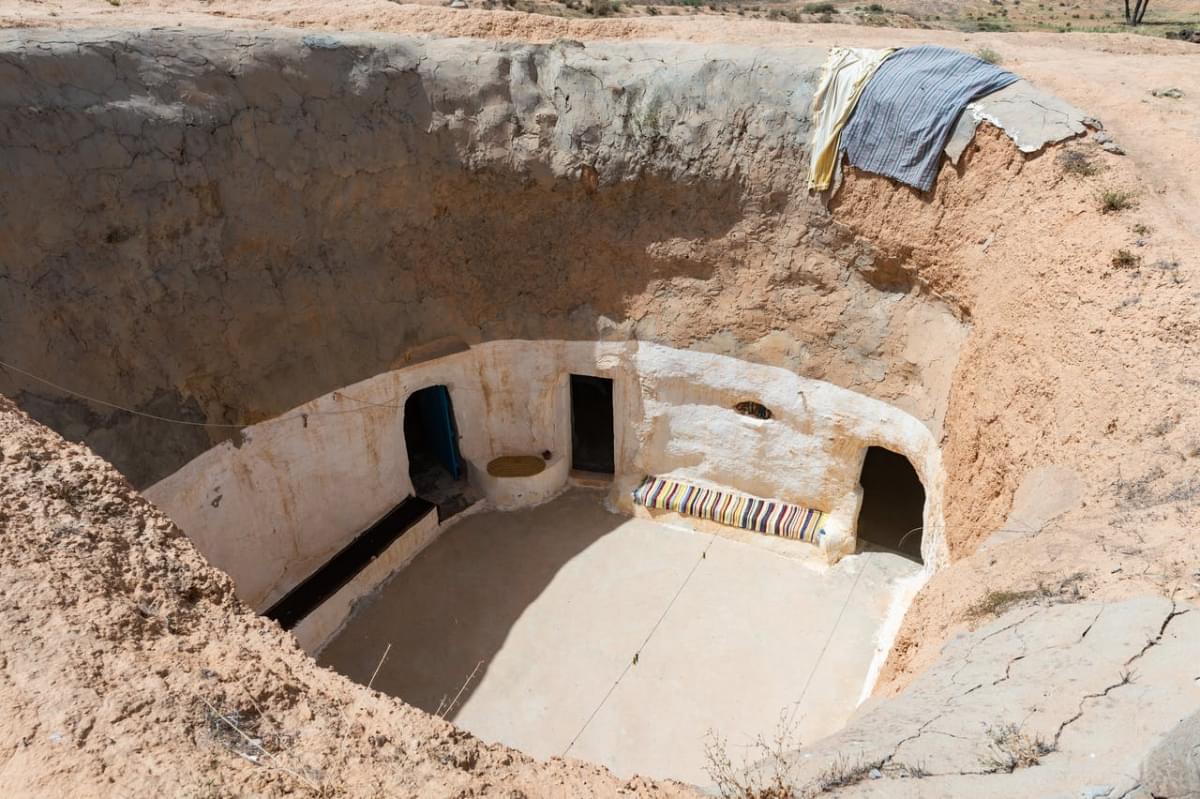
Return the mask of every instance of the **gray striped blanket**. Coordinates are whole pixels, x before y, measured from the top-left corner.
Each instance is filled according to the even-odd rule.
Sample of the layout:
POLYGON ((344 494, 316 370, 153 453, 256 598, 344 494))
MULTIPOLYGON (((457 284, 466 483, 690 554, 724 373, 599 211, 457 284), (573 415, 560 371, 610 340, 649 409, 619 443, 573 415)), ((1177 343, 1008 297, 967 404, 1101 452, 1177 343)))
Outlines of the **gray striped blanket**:
POLYGON ((851 164, 863 170, 887 176, 925 191, 933 187, 944 145, 962 111, 971 101, 994 92, 1018 80, 1017 76, 965 53, 932 45, 901 49, 883 62, 862 93, 854 113, 842 132, 841 144, 851 164))

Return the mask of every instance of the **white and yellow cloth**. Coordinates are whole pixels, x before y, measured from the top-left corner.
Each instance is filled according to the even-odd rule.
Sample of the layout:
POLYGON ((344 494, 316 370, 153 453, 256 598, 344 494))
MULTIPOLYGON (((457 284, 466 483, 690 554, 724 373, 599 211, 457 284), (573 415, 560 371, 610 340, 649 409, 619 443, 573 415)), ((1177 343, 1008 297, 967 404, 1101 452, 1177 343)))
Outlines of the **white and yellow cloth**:
POLYGON ((824 191, 830 187, 837 164, 841 132, 851 115, 864 88, 879 67, 898 48, 872 49, 834 47, 825 63, 811 105, 812 128, 810 169, 808 185, 810 189, 824 191))

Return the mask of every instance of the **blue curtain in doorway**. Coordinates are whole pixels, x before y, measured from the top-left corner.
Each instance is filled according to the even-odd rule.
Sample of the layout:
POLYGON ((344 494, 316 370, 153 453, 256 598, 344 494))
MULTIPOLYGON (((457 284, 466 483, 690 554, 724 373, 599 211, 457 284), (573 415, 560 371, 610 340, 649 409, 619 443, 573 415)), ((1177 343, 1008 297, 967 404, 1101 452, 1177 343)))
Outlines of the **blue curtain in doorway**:
POLYGON ((448 390, 445 386, 434 386, 419 392, 422 416, 429 425, 428 432, 430 443, 442 465, 458 480, 461 476, 461 460, 457 443, 458 437, 448 390))

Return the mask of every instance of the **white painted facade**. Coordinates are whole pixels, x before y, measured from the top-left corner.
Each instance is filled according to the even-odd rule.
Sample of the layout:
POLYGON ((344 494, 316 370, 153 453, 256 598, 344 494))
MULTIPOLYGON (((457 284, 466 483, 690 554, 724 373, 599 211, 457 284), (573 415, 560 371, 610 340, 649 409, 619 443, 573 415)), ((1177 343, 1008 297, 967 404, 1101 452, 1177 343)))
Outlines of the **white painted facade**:
POLYGON ((886 403, 781 369, 718 355, 637 342, 497 341, 371 378, 314 400, 276 418, 245 429, 239 446, 226 441, 144 492, 183 529, 209 561, 232 576, 240 596, 258 611, 267 608, 412 492, 402 423, 405 400, 418 389, 441 384, 450 391, 468 477, 494 507, 505 509, 544 502, 567 486, 571 442, 570 373, 613 378, 616 470, 608 500, 618 511, 633 512, 631 492, 647 474, 670 477, 830 511, 822 552, 830 563, 854 551, 856 521, 862 493, 858 481, 867 446, 882 446, 908 457, 926 488, 922 553, 929 572, 946 562, 941 503, 944 479, 936 439, 920 420, 886 403), (496 478, 486 475, 487 462, 499 456, 538 454, 551 452, 547 469, 533 478, 496 478), (742 400, 760 401, 774 413, 770 420, 751 419, 732 410, 742 400))

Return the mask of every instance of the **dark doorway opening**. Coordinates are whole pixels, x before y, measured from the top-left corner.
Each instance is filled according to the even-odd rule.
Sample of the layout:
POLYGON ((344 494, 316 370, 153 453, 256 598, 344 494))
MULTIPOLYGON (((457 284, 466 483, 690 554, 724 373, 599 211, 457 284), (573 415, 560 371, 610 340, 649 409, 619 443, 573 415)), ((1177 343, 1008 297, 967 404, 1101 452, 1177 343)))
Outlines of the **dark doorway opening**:
POLYGON ((438 385, 419 390, 406 399, 404 414, 404 432, 409 462, 409 471, 415 495, 437 506, 439 520, 443 520, 466 508, 474 502, 458 446, 458 432, 449 391, 444 385, 438 385))
POLYGON ((612 475, 615 471, 614 452, 613 379, 572 374, 570 378, 572 439, 572 469, 612 475))
POLYGON ((863 499, 858 521, 858 541, 888 549, 921 563, 921 549, 925 492, 916 471, 906 457, 879 447, 869 447, 865 458, 860 481, 863 491, 863 499))

